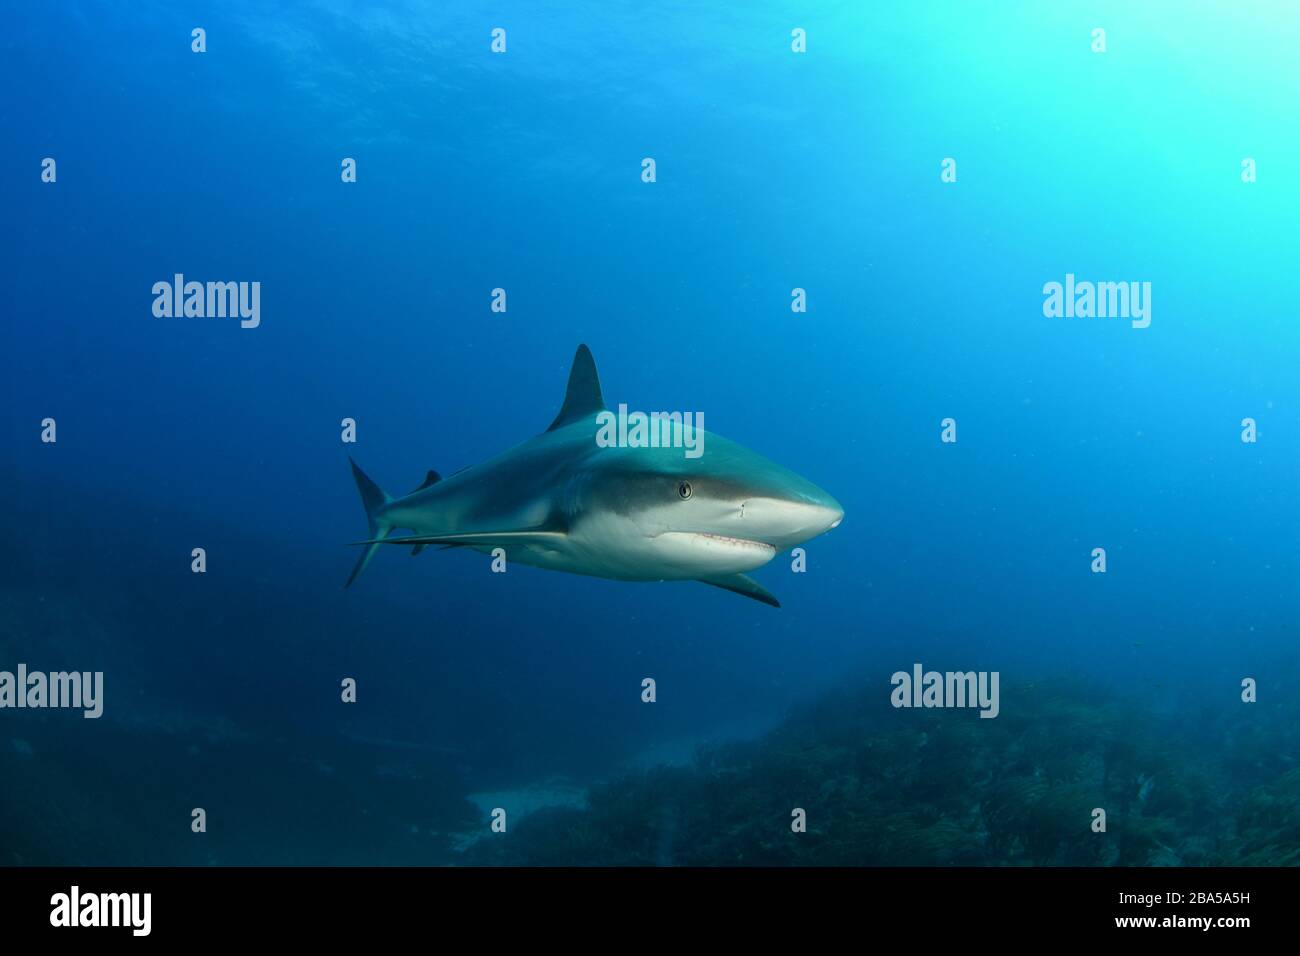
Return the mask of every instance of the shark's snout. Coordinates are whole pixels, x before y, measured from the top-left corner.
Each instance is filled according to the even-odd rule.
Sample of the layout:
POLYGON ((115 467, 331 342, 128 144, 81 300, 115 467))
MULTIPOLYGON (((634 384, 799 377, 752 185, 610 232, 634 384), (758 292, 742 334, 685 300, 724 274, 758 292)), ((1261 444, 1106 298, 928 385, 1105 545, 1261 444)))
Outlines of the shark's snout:
POLYGON ((844 518, 843 509, 836 500, 823 493, 790 497, 756 497, 748 499, 742 504, 740 525, 746 537, 771 543, 779 550, 795 546, 838 526, 844 518))
POLYGON ((829 520, 829 524, 826 525, 822 532, 831 530, 839 526, 843 520, 844 514, 842 507, 837 504, 828 508, 824 517, 829 520))

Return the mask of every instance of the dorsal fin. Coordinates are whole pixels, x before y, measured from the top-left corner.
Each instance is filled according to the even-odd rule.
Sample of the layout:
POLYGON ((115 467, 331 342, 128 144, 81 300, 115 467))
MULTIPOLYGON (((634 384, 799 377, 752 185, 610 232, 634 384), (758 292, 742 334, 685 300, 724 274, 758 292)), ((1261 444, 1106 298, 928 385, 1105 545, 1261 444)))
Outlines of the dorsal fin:
POLYGON ((596 367, 591 353, 586 344, 578 345, 573 361, 563 405, 559 413, 547 430, 551 431, 587 417, 605 409, 596 367))
POLYGON ((413 490, 412 494, 420 491, 442 480, 441 477, 435 470, 429 470, 424 481, 417 488, 413 490))

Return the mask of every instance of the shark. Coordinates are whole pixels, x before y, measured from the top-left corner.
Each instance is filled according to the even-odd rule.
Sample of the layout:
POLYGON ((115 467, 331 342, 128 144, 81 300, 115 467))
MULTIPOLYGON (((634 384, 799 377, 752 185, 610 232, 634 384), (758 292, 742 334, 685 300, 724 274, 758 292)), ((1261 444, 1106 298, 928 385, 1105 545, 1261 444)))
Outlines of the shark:
POLYGON ((363 549, 344 587, 352 586, 382 545, 407 546, 417 555, 428 547, 470 549, 489 554, 502 548, 509 561, 545 569, 623 581, 699 581, 779 608, 779 600, 747 573, 795 547, 840 525, 845 512, 837 500, 812 482, 737 443, 707 431, 697 437, 702 454, 691 459, 678 447, 635 447, 598 442, 601 415, 608 416, 593 355, 584 344, 575 353, 562 406, 547 430, 487 460, 444 478, 430 470, 418 488, 403 497, 390 497, 349 458, 368 524, 368 538, 352 543, 363 549))

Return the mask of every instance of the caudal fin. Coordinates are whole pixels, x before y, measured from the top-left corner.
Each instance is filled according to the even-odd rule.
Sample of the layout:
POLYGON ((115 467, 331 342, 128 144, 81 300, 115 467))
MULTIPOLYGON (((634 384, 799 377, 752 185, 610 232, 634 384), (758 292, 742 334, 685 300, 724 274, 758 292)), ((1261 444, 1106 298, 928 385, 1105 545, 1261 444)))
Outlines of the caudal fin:
POLYGON ((366 514, 369 533, 368 538, 373 542, 367 546, 358 559, 344 587, 349 587, 368 565, 383 538, 387 537, 392 530, 392 526, 378 519, 377 514, 381 507, 392 500, 382 489, 365 474, 353 460, 349 458, 351 469, 359 491, 366 514))

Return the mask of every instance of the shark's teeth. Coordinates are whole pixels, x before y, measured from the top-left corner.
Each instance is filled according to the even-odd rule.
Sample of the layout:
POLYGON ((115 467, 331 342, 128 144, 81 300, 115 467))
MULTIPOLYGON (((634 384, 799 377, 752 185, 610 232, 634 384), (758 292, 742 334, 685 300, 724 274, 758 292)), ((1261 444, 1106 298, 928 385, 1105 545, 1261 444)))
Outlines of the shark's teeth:
POLYGON ((772 546, 763 542, 748 539, 732 537, 709 532, 692 532, 699 537, 716 541, 727 545, 741 547, 752 547, 767 550, 775 550, 772 546))

